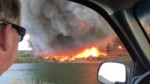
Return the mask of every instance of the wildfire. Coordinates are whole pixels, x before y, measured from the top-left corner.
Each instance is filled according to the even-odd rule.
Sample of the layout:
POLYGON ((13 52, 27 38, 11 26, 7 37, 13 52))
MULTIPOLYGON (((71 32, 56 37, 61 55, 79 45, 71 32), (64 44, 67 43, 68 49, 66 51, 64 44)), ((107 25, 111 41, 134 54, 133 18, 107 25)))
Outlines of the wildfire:
POLYGON ((55 60, 59 62, 70 61, 75 61, 73 60, 84 58, 93 57, 106 56, 107 55, 106 52, 101 52, 95 47, 90 47, 92 48, 88 48, 82 51, 82 52, 71 57, 67 56, 62 56, 56 55, 58 56, 54 55, 56 56, 45 57, 45 59, 49 59, 50 57, 51 60, 55 60))
POLYGON ((96 57, 100 56, 101 55, 106 56, 108 54, 100 52, 99 52, 97 48, 93 47, 92 48, 86 49, 82 52, 76 55, 75 58, 88 58, 89 56, 96 57))

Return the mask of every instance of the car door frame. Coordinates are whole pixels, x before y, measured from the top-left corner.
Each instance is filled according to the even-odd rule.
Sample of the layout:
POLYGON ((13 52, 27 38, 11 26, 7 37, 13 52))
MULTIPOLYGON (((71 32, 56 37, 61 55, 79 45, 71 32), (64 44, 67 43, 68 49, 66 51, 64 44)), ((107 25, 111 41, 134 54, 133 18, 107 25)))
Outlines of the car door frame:
MULTIPOLYGON (((127 84, 131 83, 130 82, 134 77, 139 75, 149 70, 150 70, 150 66, 149 68, 150 63, 150 59, 148 55, 150 55, 150 52, 147 51, 148 48, 150 50, 149 44, 141 28, 141 27, 137 21, 134 15, 133 10, 135 4, 140 2, 138 1, 140 0, 133 0, 136 2, 131 2, 131 3, 128 7, 124 8, 122 5, 122 8, 119 8, 117 9, 113 12, 108 11, 107 9, 112 9, 105 6, 108 4, 106 2, 104 7, 103 4, 100 3, 100 0, 69 0, 83 5, 88 7, 92 9, 98 13, 109 23, 112 28, 116 33, 125 46, 131 57, 133 61, 131 67, 130 71, 130 75, 127 79, 127 84)), ((105 1, 109 1, 111 0, 107 0, 105 1)), ((128 1, 130 0, 126 0, 128 1)))

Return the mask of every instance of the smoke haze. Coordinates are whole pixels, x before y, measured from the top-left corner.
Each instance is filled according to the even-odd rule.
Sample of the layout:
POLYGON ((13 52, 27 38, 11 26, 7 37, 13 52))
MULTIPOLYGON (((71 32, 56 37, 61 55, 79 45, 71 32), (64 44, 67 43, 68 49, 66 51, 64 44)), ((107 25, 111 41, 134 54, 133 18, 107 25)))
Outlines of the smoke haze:
POLYGON ((49 53, 61 50, 70 50, 70 48, 79 49, 77 48, 83 47, 92 43, 92 44, 97 45, 101 47, 106 47, 107 43, 111 41, 109 37, 114 36, 114 31, 113 33, 110 27, 104 19, 95 12, 92 10, 82 5, 67 1, 63 0, 21 0, 22 6, 22 26, 25 27, 30 35, 30 43, 34 52, 36 53, 41 52, 49 53), (106 40, 103 42, 104 38, 106 40))

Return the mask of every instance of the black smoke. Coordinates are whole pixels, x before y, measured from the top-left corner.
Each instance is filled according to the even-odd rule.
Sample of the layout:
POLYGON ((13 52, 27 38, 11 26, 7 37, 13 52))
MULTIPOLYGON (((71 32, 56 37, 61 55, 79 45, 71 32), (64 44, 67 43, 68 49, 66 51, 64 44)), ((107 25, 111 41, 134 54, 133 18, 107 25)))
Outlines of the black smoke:
POLYGON ((85 46, 87 45, 85 44, 92 43, 97 44, 100 46, 104 44, 99 42, 101 41, 100 40, 106 37, 113 36, 114 34, 107 22, 97 13, 94 11, 82 5, 72 2, 64 0, 21 0, 22 4, 22 14, 21 12, 22 20, 22 26, 25 27, 30 35, 30 42, 32 46, 33 51, 36 52, 50 53, 59 50, 66 50, 72 48, 79 48, 85 46))

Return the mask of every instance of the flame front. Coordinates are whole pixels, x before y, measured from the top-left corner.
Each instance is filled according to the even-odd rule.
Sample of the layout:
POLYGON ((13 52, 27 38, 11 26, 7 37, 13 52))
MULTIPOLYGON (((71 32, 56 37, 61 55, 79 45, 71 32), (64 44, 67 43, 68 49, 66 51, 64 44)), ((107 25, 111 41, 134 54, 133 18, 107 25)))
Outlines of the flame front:
POLYGON ((83 58, 94 57, 105 56, 108 54, 105 52, 101 52, 95 47, 90 47, 92 48, 88 48, 84 50, 80 53, 70 57, 66 55, 67 56, 63 55, 61 55, 49 56, 51 57, 47 56, 44 58, 46 59, 50 58, 51 60, 55 60, 59 62, 70 61, 74 61, 74 60, 83 58))
POLYGON ((106 56, 108 54, 104 53, 100 53, 97 48, 93 47, 92 48, 86 49, 82 52, 76 55, 75 58, 88 58, 90 56, 94 57, 98 57, 100 55, 106 56))

